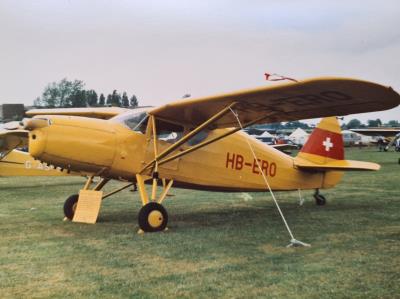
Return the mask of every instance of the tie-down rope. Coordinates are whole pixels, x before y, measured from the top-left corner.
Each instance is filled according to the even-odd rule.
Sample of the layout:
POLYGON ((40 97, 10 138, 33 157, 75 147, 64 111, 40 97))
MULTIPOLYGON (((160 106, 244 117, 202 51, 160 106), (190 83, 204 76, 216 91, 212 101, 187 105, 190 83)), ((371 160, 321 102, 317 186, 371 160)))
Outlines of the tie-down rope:
MULTIPOLYGON (((266 176, 260 165, 254 150, 251 144, 248 139, 249 138, 245 138, 246 141, 248 145, 256 163, 260 173, 262 176, 275 204, 282 219, 291 238, 290 243, 287 247, 304 246, 308 247, 311 245, 295 239, 289 226, 277 201, 266 176)), ((238 114, 233 111, 232 108, 229 108, 236 119, 241 129, 243 130, 243 127, 238 116, 238 114)))

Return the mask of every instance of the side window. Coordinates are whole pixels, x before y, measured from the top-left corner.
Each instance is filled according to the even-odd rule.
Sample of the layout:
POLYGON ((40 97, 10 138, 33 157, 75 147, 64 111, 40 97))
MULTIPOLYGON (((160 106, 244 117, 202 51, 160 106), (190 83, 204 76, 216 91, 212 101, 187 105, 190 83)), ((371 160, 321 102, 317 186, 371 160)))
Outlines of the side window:
POLYGON ((203 141, 208 137, 209 133, 209 131, 207 130, 202 130, 191 138, 190 137, 189 141, 186 143, 191 146, 198 144, 203 141))
POLYGON ((174 143, 180 139, 183 135, 184 128, 183 126, 167 122, 166 121, 156 120, 157 136, 157 138, 166 142, 170 143, 174 143))

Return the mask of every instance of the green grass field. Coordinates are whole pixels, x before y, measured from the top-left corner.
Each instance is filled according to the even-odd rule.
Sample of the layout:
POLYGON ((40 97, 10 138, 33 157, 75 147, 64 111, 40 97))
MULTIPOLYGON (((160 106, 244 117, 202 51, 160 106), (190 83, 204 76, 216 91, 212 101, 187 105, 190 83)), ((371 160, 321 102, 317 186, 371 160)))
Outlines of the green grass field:
POLYGON ((194 298, 250 298, 254 297, 277 298, 400 298, 400 169, 398 152, 380 153, 373 149, 352 149, 347 151, 347 158, 377 162, 383 166, 379 172, 354 172, 346 174, 342 183, 335 188, 323 192, 328 201, 326 206, 315 206, 311 191, 304 191, 305 203, 299 207, 297 192, 275 193, 297 239, 312 244, 311 248, 286 248, 290 238, 268 193, 251 193, 253 199, 246 199, 241 193, 217 193, 173 189, 174 197, 168 197, 164 204, 169 213, 169 230, 162 233, 137 235, 137 215, 140 205, 138 194, 126 190, 104 201, 98 223, 91 225, 63 222, 62 206, 66 197, 78 191, 84 182, 83 178, 0 178, 0 298, 125 298, 129 297, 148 298, 194 298))

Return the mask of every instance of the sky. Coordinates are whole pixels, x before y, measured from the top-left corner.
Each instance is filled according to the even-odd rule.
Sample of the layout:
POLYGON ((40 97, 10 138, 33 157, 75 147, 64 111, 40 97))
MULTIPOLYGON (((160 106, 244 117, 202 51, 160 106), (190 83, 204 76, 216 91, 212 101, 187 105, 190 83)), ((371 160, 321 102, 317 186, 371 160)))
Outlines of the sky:
MULTIPOLYGON (((180 98, 185 94, 200 97, 243 89, 275 84, 264 80, 264 72, 277 73, 300 80, 320 76, 333 76, 362 79, 390 86, 400 92, 400 2, 388 0, 374 1, 321 1, 215 0, 191 1, 149 0, 145 1, 63 0, 31 1, 0 0, 0 103, 23 103, 30 106, 36 97, 40 96, 46 85, 66 77, 70 80, 78 79, 84 81, 87 89, 93 89, 100 93, 109 94, 115 89, 136 95, 140 104, 158 106, 180 98)), ((348 116, 343 121, 357 118, 365 122, 369 119, 400 120, 400 107, 388 111, 348 116)))

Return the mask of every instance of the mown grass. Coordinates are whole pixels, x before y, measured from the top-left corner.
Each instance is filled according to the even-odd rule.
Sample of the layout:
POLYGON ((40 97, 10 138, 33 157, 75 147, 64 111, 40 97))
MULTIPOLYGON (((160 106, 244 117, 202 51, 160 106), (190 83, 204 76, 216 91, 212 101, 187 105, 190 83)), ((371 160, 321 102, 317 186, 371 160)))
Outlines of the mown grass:
POLYGON ((395 153, 380 153, 373 149, 350 149, 347 158, 378 162, 383 166, 380 172, 347 173, 341 184, 334 189, 323 191, 329 201, 325 207, 315 206, 311 191, 302 192, 307 201, 299 207, 296 192, 285 192, 276 194, 296 238, 312 244, 311 248, 285 248, 290 239, 268 194, 252 193, 252 200, 239 193, 216 193, 173 189, 174 196, 164 201, 170 217, 168 232, 137 235, 137 213, 140 207, 137 193, 126 191, 104 201, 97 225, 78 224, 62 221, 62 206, 65 198, 79 189, 83 183, 83 178, 0 178, 0 298, 125 298, 129 297, 148 298, 163 297, 210 298, 218 297, 235 298, 400 298, 400 166, 397 162, 399 155, 395 153))

